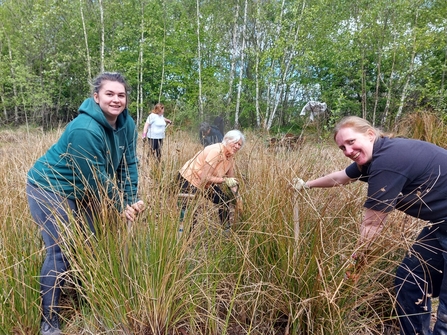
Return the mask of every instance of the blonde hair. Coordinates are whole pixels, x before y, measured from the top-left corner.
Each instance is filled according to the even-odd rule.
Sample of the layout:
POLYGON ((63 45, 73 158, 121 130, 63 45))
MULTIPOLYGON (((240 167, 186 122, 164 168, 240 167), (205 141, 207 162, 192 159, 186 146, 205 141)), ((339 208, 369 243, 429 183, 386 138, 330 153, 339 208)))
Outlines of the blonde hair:
POLYGON ((353 129, 357 133, 365 134, 369 131, 371 131, 376 135, 376 140, 387 135, 379 129, 371 125, 371 123, 364 119, 356 116, 347 116, 338 122, 334 129, 334 134, 333 138, 335 139, 337 135, 340 130, 345 128, 349 128, 353 129))

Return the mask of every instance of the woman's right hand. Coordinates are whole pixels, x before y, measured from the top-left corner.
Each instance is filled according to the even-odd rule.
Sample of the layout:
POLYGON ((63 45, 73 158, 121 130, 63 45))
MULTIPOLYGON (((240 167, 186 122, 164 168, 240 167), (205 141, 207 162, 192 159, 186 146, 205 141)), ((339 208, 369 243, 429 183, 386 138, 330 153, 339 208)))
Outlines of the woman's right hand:
POLYGON ((230 177, 226 177, 228 178, 224 178, 224 181, 226 185, 230 188, 233 188, 237 186, 238 184, 238 182, 236 178, 230 177))
POLYGON ((132 222, 134 221, 137 215, 143 211, 144 211, 145 207, 145 205, 143 201, 141 200, 131 205, 127 205, 125 210, 124 211, 124 212, 126 219, 132 222))
POLYGON ((309 187, 305 181, 303 179, 299 178, 293 178, 292 183, 294 189, 299 192, 300 191, 303 189, 309 189, 309 187))

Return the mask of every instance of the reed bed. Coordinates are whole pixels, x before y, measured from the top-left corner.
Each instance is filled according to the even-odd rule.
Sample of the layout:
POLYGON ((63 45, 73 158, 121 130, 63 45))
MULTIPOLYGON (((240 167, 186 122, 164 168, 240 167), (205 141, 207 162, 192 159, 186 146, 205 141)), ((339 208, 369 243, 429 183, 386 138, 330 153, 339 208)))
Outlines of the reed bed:
MULTIPOLYGON (((169 128, 160 165, 147 157, 147 148, 143 142, 139 142, 140 170, 140 193, 148 208, 131 227, 113 211, 104 210, 97 221, 97 236, 85 232, 75 221, 63 229, 63 244, 71 265, 66 277, 61 314, 64 334, 254 334, 308 334, 335 335, 398 334, 397 324, 393 314, 393 281, 395 268, 422 223, 394 212, 373 253, 374 257, 359 273, 357 282, 344 278, 350 255, 355 251, 366 187, 359 183, 332 189, 313 189, 294 194, 289 182, 295 177, 314 178, 350 164, 333 143, 307 140, 294 150, 268 147, 267 137, 253 132, 246 133, 248 143, 237 155, 237 172, 244 209, 236 214, 230 232, 223 230, 212 207, 201 198, 192 202, 185 220, 184 233, 179 235, 179 213, 175 178, 178 170, 201 147, 196 138, 189 133, 169 128), (190 230, 193 212, 199 217, 198 225, 190 230)), ((0 191, 3 196, 0 205, 2 228, 0 232, 0 286, 2 290, 0 309, 0 332, 7 334, 37 334, 39 326, 39 292, 38 277, 44 253, 40 234, 29 213, 25 192, 26 172, 33 163, 60 136, 61 130, 47 133, 35 131, 0 132, 1 168, 0 191)))

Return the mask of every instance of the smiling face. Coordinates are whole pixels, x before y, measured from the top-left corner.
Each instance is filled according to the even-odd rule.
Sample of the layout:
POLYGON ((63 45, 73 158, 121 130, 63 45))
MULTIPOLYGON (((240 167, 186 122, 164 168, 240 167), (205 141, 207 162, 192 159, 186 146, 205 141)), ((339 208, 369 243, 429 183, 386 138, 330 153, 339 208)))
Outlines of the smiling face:
POLYGON ((127 98, 125 86, 121 83, 116 81, 110 81, 108 80, 103 82, 101 87, 98 92, 95 92, 93 96, 95 101, 100 107, 109 123, 113 127, 115 127, 116 121, 119 115, 122 113, 126 106, 127 98))
POLYGON ((346 127, 339 130, 335 137, 335 141, 338 146, 343 152, 345 156, 349 158, 355 162, 359 165, 364 165, 372 160, 373 148, 374 143, 376 136, 373 130, 369 130, 365 133, 361 133, 357 132, 350 127, 346 127))

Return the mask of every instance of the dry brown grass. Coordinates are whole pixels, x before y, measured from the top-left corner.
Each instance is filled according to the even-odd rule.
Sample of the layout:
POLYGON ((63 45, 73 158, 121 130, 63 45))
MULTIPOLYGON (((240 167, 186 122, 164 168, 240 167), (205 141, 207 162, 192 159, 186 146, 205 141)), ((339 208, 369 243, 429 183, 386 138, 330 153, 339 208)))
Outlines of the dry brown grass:
MULTIPOLYGON (((268 137, 247 132, 247 145, 237 154, 237 176, 241 183, 240 193, 244 200, 244 209, 228 236, 223 235, 215 215, 202 216, 201 227, 177 240, 178 221, 177 194, 175 179, 178 169, 201 147, 197 139, 185 132, 170 127, 165 143, 161 165, 146 159, 146 148, 141 141, 137 149, 140 157, 140 194, 149 207, 133 228, 131 236, 127 233, 124 225, 113 230, 115 235, 105 235, 96 248, 97 259, 77 250, 80 262, 72 266, 89 282, 83 287, 88 308, 69 303, 65 329, 71 334, 87 334, 105 332, 124 334, 124 329, 130 329, 137 334, 349 334, 394 334, 396 328, 392 316, 393 291, 392 286, 394 269, 422 223, 395 212, 375 250, 376 257, 361 272, 357 283, 346 281, 344 275, 348 257, 354 251, 366 188, 360 183, 333 189, 309 190, 301 193, 296 203, 289 182, 295 177, 311 179, 345 167, 349 162, 332 143, 307 141, 295 150, 268 148, 268 137), (128 260, 123 271, 123 247, 130 246, 128 260), (299 210, 299 220, 294 222, 293 207, 299 210), (295 223, 299 224, 299 235, 295 236, 295 223)), ((0 134, 1 166, 0 191, 4 195, 0 207, 3 217, 1 232, 0 285, 5 289, 3 300, 9 302, 1 307, 2 329, 24 333, 37 328, 38 306, 37 277, 42 257, 42 247, 37 230, 29 215, 24 191, 27 170, 44 151, 57 140, 60 132, 44 133, 37 131, 30 133, 24 132, 0 134)))

